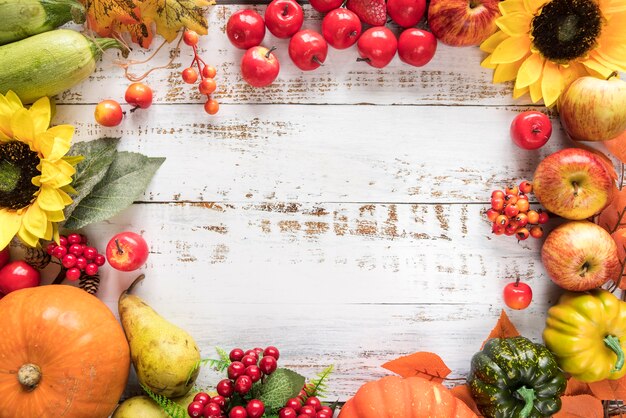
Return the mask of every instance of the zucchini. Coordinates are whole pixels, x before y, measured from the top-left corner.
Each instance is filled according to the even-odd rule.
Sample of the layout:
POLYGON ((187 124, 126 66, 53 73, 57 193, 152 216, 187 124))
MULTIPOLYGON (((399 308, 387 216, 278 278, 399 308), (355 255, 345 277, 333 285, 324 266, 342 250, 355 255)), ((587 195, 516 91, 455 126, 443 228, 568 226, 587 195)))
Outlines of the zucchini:
POLYGON ((104 49, 115 48, 125 51, 124 47, 119 41, 109 38, 99 38, 91 39, 74 30, 59 29, 39 34, 0 47, 0 93, 5 94, 10 90, 14 91, 24 103, 31 103, 44 96, 52 96, 70 88, 84 80, 95 70, 96 60, 100 58, 104 49))
POLYGON ((0 45, 23 39, 27 37, 54 29, 71 21, 79 24, 85 22, 85 7, 77 0, 0 0, 0 45))

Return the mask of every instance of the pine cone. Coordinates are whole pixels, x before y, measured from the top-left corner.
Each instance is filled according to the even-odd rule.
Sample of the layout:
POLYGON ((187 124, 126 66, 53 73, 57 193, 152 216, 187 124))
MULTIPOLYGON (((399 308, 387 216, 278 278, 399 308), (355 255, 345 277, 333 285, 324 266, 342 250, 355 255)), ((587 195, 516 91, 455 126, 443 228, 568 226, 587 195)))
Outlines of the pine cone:
POLYGON ((98 292, 100 281, 99 275, 90 276, 83 273, 80 278, 79 283, 79 288, 80 288, 93 295, 94 295, 98 292))
POLYGON ((24 261, 33 267, 40 270, 44 269, 51 261, 51 257, 44 249, 40 248, 32 248, 24 246, 26 252, 24 257, 24 261))

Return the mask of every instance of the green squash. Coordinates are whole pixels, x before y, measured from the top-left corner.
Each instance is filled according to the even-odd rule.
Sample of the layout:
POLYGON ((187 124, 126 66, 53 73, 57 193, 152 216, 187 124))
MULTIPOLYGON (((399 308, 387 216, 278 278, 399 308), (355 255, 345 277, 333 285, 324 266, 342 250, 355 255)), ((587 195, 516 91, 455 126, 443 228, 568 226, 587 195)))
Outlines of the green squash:
POLYGON ((503 339, 495 338, 488 341, 482 350, 473 356, 468 381, 468 385, 480 411, 486 418, 537 418, 550 417, 561 409, 561 396, 565 390, 567 382, 552 353, 543 345, 534 343, 523 336, 503 339))

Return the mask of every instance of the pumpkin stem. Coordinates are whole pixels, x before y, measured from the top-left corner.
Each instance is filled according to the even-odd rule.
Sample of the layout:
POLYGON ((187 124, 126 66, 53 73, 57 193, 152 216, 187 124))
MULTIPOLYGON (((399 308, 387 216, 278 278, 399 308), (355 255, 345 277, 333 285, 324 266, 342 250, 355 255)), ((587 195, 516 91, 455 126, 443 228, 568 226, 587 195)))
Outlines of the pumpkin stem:
POLYGON ((534 402, 536 398, 534 389, 530 389, 525 387, 518 388, 517 392, 522 398, 524 400, 525 404, 523 408, 519 414, 519 418, 527 418, 532 411, 534 406, 534 402))
POLYGON ((19 383, 28 391, 34 390, 37 386, 41 379, 41 371, 40 367, 34 364, 29 363, 22 365, 18 371, 17 376, 19 383))
POLYGON ((128 289, 123 292, 123 295, 131 292, 138 283, 142 281, 145 277, 145 275, 143 274, 141 274, 134 280, 128 288, 128 289))
POLYGON ((614 351, 617 357, 615 365, 612 372, 617 372, 621 371, 621 370, 624 365, 625 358, 624 353, 619 340, 616 336, 608 335, 604 338, 604 342, 607 347, 614 351))

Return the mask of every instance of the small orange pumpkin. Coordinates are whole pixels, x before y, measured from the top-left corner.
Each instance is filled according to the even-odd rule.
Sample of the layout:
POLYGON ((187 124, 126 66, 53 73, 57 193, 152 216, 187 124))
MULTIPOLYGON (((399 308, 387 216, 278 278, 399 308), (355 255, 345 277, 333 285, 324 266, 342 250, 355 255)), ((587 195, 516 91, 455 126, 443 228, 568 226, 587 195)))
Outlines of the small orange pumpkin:
POLYGON ((447 388, 440 384, 431 382, 420 377, 403 378, 398 376, 388 376, 379 380, 366 383, 356 392, 355 396, 348 401, 341 410, 338 418, 477 418, 476 414, 471 411, 466 405, 451 394, 447 388))
POLYGON ((129 348, 122 328, 108 307, 95 297, 75 287, 63 285, 49 285, 24 289, 11 293, 0 300, 0 417, 101 418, 108 417, 117 404, 126 385, 130 366, 129 348))

